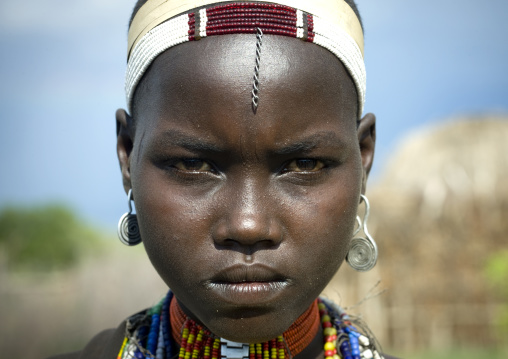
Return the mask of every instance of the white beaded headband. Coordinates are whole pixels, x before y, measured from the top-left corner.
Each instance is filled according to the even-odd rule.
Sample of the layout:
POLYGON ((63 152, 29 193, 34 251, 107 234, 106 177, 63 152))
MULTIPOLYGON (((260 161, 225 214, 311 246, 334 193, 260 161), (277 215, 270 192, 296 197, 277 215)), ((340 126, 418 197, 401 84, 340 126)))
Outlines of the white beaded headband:
POLYGON ((362 115, 366 89, 366 74, 363 57, 363 32, 357 16, 344 0, 279 0, 275 2, 263 0, 254 2, 238 1, 234 3, 216 5, 218 0, 150 0, 139 9, 129 29, 128 62, 125 87, 128 110, 132 112, 132 98, 136 87, 145 72, 156 57, 166 50, 181 43, 198 40, 207 36, 242 33, 254 33, 258 32, 298 38, 304 41, 312 42, 329 50, 344 64, 355 84, 358 92, 359 116, 362 115), (191 9, 204 7, 194 12, 188 13, 191 9))

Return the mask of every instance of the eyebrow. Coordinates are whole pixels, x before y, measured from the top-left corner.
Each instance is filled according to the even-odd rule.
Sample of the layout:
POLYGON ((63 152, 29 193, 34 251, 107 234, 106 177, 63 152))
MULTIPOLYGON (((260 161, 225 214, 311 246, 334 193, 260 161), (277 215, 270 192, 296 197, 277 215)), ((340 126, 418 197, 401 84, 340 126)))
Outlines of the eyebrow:
POLYGON ((175 146, 183 148, 188 150, 192 152, 222 152, 225 150, 223 148, 205 140, 196 138, 178 130, 170 130, 160 134, 155 141, 155 145, 163 147, 171 146, 175 146))
MULTIPOLYGON (((269 152, 273 155, 289 155, 298 153, 303 154, 309 153, 316 148, 325 147, 340 148, 345 147, 344 142, 336 133, 329 131, 322 131, 305 137, 287 145, 276 145, 276 148, 269 152)), ((189 135, 184 132, 177 130, 171 130, 161 133, 155 140, 155 146, 167 147, 172 146, 180 147, 195 153, 218 153, 227 151, 224 148, 213 143, 189 135)))
POLYGON ((289 145, 277 148, 272 153, 278 155, 288 155, 296 153, 301 153, 303 154, 308 153, 317 148, 322 147, 344 147, 344 142, 333 132, 319 132, 302 139, 297 142, 289 144, 289 145))

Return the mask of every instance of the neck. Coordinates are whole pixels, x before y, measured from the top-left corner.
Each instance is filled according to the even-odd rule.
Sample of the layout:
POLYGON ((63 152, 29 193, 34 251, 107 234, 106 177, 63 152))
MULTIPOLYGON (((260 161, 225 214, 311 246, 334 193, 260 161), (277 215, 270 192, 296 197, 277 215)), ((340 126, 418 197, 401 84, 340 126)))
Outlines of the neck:
POLYGON ((293 359, 310 359, 308 358, 316 359, 320 359, 324 358, 324 353, 323 346, 324 338, 322 330, 318 330, 315 336, 309 345, 305 348, 303 350, 300 354, 296 355, 293 359))
MULTIPOLYGON (((316 299, 311 305, 282 335, 286 347, 286 357, 312 358, 319 357, 322 352, 322 346, 323 338, 320 329, 320 316, 316 299), (288 354, 287 349, 290 349, 288 354)), ((182 333, 184 328, 193 325, 201 327, 185 314, 174 296, 169 307, 170 312, 172 336, 176 343, 181 347, 182 341, 182 333)), ((205 328, 201 328, 210 333, 211 337, 215 337, 205 328)))

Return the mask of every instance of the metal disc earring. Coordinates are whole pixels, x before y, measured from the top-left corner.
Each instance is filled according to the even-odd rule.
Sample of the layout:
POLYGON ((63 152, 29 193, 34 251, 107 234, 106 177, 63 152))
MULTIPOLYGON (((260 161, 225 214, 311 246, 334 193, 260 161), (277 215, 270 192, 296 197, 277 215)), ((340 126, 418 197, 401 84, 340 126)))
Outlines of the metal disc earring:
POLYGON ((354 269, 358 271, 368 271, 373 268, 376 264, 378 256, 378 250, 377 245, 369 233, 367 227, 367 223, 370 211, 370 205, 366 196, 362 195, 361 196, 365 204, 365 213, 363 223, 357 216, 357 221, 359 221, 359 226, 358 230, 355 230, 354 236, 362 229, 366 237, 354 237, 351 242, 349 250, 346 259, 349 265, 354 269))
POLYGON ((130 189, 128 193, 128 200, 129 212, 125 213, 120 219, 118 225, 118 237, 122 243, 128 246, 134 246, 138 244, 142 241, 141 238, 136 214, 132 214, 132 201, 133 203, 132 194, 132 189, 130 189))

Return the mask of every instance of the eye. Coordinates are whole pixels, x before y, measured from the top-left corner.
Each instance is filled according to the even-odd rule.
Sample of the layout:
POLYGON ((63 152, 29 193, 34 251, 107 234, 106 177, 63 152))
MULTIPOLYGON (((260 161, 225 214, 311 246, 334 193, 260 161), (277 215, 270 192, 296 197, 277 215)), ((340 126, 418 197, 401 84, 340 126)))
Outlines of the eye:
POLYGON ((320 170, 325 167, 325 164, 321 161, 314 159, 296 159, 288 163, 284 168, 283 172, 316 172, 320 170))
POLYGON ((185 160, 181 160, 174 164, 174 167, 181 171, 194 172, 205 172, 212 171, 212 166, 207 162, 203 160, 197 159, 183 159, 185 160))

